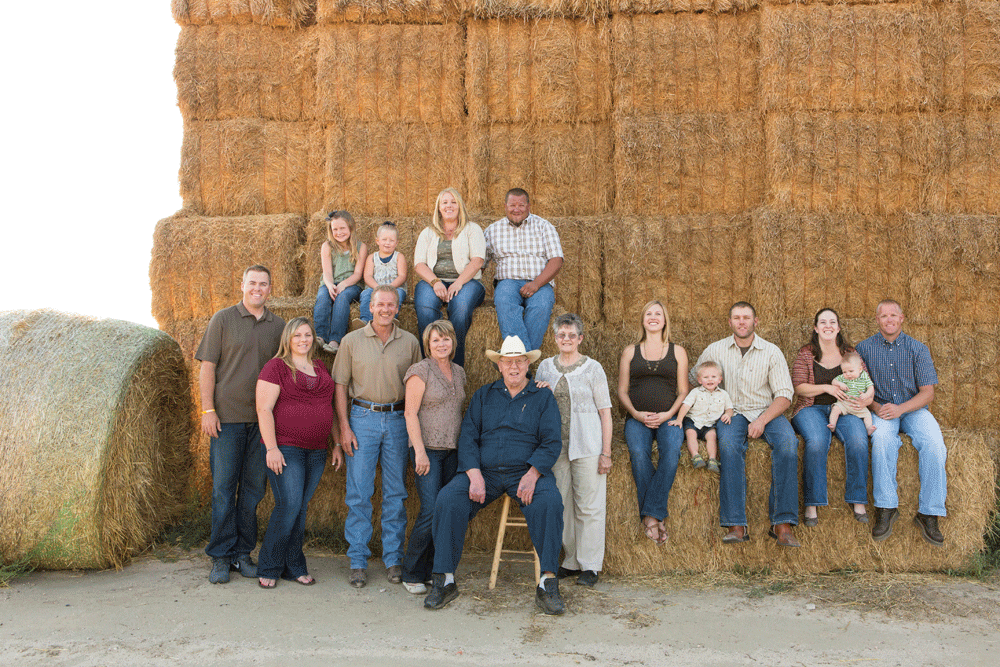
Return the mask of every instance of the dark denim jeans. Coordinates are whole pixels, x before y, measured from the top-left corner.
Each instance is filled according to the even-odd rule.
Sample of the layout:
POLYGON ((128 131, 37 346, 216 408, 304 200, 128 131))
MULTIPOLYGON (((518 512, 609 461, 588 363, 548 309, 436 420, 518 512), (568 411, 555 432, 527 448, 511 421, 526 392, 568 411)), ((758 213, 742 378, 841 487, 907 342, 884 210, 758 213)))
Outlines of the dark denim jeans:
MULTIPOLYGON (((803 457, 803 505, 808 506, 828 506, 827 484, 828 480, 827 462, 833 434, 828 427, 831 405, 814 405, 802 409, 794 415, 791 422, 794 428, 805 441, 803 457)), ((869 452, 867 431, 861 418, 851 415, 841 415, 836 426, 836 436, 844 444, 846 473, 845 488, 845 502, 850 503, 867 503, 867 485, 869 452)))
MULTIPOLYGON (((403 559, 403 581, 411 583, 421 583, 431 579, 434 556, 434 549, 432 535, 432 525, 434 513, 434 507, 439 491, 456 475, 457 465, 457 450, 426 449, 430 467, 427 475, 415 475, 415 485, 420 501, 420 510, 411 529, 407 549, 403 559)), ((415 464, 415 453, 411 447, 410 452, 411 464, 415 464)))
POLYGON ((350 306, 353 301, 358 301, 362 290, 360 285, 355 284, 344 289, 338 296, 336 300, 332 300, 325 285, 321 285, 318 291, 314 309, 313 318, 316 334, 326 342, 334 341, 339 343, 348 330, 350 323, 350 306))
MULTIPOLYGON (((771 486, 769 498, 769 515, 771 524, 788 523, 796 526, 798 522, 798 439, 788 420, 780 415, 767 424, 762 437, 771 447, 771 486)), ((746 509, 746 456, 749 421, 742 415, 736 414, 728 425, 720 420, 716 424, 720 454, 720 526, 747 526, 746 509)))
POLYGON ((258 576, 268 578, 296 578, 309 574, 302 548, 307 507, 319 483, 325 468, 327 449, 315 450, 278 445, 286 464, 279 476, 268 468, 267 475, 275 501, 259 555, 258 576))
POLYGON ((266 485, 264 447, 261 442, 258 424, 254 423, 223 423, 218 438, 212 438, 210 448, 210 466, 213 480, 211 537, 206 548, 206 554, 213 558, 228 558, 233 561, 239 556, 249 554, 257 545, 257 525, 256 508, 264 496, 266 485))
MULTIPOLYGON (((485 289, 480 281, 474 279, 464 284, 459 292, 447 305, 448 319, 455 328, 457 341, 454 363, 464 367, 465 338, 470 327, 475 308, 484 303, 485 289)), ((426 352, 423 348, 422 335, 428 325, 441 317, 442 302, 434 292, 432 287, 426 281, 418 281, 414 294, 414 304, 418 321, 418 339, 421 345, 421 350, 426 357, 426 352)), ((445 282, 445 286, 448 287, 453 283, 445 282)))
POLYGON ((682 429, 676 426, 670 426, 665 422, 655 429, 651 429, 630 416, 625 423, 624 433, 630 456, 632 472, 635 483, 640 516, 650 516, 662 521, 668 514, 668 505, 669 495, 675 478, 684 436, 682 429), (657 467, 654 468, 652 460, 652 444, 655 436, 659 456, 657 467))

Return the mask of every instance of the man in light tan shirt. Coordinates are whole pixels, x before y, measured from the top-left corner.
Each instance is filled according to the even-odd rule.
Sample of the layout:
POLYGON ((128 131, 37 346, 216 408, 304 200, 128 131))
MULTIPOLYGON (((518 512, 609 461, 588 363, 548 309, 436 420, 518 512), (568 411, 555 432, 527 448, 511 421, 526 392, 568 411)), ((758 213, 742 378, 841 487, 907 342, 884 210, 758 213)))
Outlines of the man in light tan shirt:
POLYGON ((420 360, 419 345, 414 335, 397 327, 394 319, 398 311, 398 293, 388 284, 374 288, 370 304, 373 320, 363 328, 349 333, 342 339, 333 368, 333 377, 336 383, 335 401, 346 465, 346 484, 345 501, 348 507, 345 530, 351 567, 350 584, 357 588, 364 587, 367 579, 367 559, 371 554, 368 544, 372 536, 372 502, 376 465, 381 463, 382 481, 382 529, 383 559, 390 583, 401 583, 401 564, 406 525, 405 500, 407 496, 405 478, 409 446, 404 415, 404 376, 409 367, 420 360))
POLYGON ((752 304, 739 302, 731 306, 729 320, 733 335, 708 346, 699 358, 695 368, 707 361, 714 361, 723 369, 724 387, 734 402, 735 413, 729 425, 721 422, 716 423, 720 452, 720 524, 731 529, 722 539, 727 544, 744 542, 750 539, 746 516, 746 453, 749 437, 765 439, 772 449, 772 480, 769 500, 770 534, 780 546, 801 547, 791 528, 798 523, 798 440, 791 425, 782 413, 790 407, 793 394, 793 388, 786 360, 778 347, 754 334, 758 319, 752 304))

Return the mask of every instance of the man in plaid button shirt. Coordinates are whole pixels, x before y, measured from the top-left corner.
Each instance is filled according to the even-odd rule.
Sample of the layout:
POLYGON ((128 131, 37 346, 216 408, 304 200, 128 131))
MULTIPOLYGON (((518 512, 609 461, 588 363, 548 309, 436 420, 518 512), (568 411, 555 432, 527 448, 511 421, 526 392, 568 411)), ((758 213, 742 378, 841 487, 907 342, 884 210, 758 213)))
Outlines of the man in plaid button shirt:
POLYGON ((546 220, 531 213, 528 193, 519 187, 508 191, 505 199, 506 217, 490 225, 485 231, 487 258, 496 262, 494 300, 502 340, 513 335, 526 342, 529 350, 540 349, 549 321, 554 303, 554 278, 563 265, 563 254, 558 234, 554 226, 546 220))
POLYGON ((938 518, 946 516, 947 481, 946 476, 947 450, 939 424, 928 408, 934 397, 938 378, 928 347, 902 332, 904 317, 901 305, 893 299, 884 299, 877 305, 876 316, 879 332, 857 344, 856 349, 866 364, 876 391, 870 407, 876 429, 871 438, 871 465, 876 521, 871 532, 874 541, 883 541, 891 535, 898 515, 897 472, 898 453, 902 445, 899 432, 910 435, 912 445, 918 452, 920 489, 918 499, 918 510, 913 520, 926 541, 935 546, 943 546, 944 538, 938 525, 938 518))

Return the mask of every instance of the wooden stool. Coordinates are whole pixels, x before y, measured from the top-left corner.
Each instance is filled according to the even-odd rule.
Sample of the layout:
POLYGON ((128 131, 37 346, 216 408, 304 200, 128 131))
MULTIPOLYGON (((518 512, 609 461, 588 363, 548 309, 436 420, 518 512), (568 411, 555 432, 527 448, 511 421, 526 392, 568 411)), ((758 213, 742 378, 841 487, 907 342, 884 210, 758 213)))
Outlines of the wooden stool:
POLYGON ((533 548, 530 552, 513 550, 503 548, 504 540, 507 527, 516 527, 527 528, 527 522, 524 516, 511 518, 509 516, 511 501, 510 496, 505 494, 503 498, 503 505, 500 518, 497 538, 488 588, 491 590, 495 588, 500 561, 505 560, 509 562, 528 562, 528 558, 501 558, 504 553, 521 555, 525 556, 529 554, 533 556, 535 580, 536 586, 540 579, 540 563, 537 553, 533 548))

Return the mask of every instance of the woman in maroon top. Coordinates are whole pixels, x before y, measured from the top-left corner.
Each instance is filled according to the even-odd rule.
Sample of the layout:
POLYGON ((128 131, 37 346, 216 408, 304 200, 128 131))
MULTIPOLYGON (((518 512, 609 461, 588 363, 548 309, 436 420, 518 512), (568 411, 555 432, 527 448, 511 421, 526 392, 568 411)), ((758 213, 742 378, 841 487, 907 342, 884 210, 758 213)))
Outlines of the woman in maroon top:
MULTIPOLYGON (((288 322, 282 334, 278 354, 263 367, 256 386, 256 407, 262 441, 266 449, 267 474, 275 501, 259 556, 258 570, 259 584, 262 588, 275 588, 278 577, 305 585, 316 583, 308 573, 302 548, 307 505, 318 485, 324 469, 329 436, 334 432, 333 399, 335 384, 324 364, 313 356, 316 346, 315 332, 308 318, 298 317, 288 322)), ((332 463, 338 471, 344 459, 339 444, 332 454, 332 463)))
POLYGON ((818 526, 818 506, 828 506, 827 485, 827 464, 832 435, 836 436, 844 445, 846 474, 844 500, 852 507, 854 518, 861 523, 868 523, 866 510, 869 449, 867 432, 862 419, 853 415, 845 415, 838 420, 834 434, 829 427, 829 415, 834 403, 848 398, 844 392, 831 383, 840 374, 843 355, 854 350, 841 330, 838 313, 831 308, 823 308, 816 313, 810 342, 799 350, 791 372, 796 400, 793 406, 792 426, 804 438, 803 471, 803 494, 806 526, 818 526))

